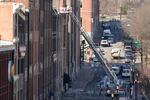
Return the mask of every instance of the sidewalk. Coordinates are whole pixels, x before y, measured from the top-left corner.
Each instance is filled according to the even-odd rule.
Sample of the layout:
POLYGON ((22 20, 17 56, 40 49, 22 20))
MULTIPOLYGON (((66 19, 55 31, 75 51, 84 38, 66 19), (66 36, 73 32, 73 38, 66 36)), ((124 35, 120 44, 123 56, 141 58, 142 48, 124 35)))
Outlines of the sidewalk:
POLYGON ((81 68, 81 70, 77 73, 77 77, 76 78, 73 82, 72 84, 72 88, 70 88, 70 89, 65 92, 67 93, 64 93, 64 96, 74 94, 75 93, 79 94, 80 92, 84 91, 85 88, 88 83, 88 82, 92 81, 92 80, 94 76, 94 72, 95 72, 91 66, 89 65, 91 64, 86 63, 85 62, 81 68))

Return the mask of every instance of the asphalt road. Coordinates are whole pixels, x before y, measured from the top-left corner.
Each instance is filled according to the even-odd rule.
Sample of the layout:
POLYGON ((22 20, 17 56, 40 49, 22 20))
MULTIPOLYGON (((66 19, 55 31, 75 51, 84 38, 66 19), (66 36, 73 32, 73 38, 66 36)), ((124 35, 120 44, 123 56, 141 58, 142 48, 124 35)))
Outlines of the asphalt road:
MULTIPOLYGON (((124 50, 124 45, 122 41, 125 34, 122 29, 121 24, 119 21, 114 21, 110 22, 111 27, 111 31, 115 38, 114 39, 114 43, 110 45, 112 46, 108 47, 100 47, 104 50, 105 54, 104 56, 108 61, 109 62, 112 64, 115 64, 120 67, 125 63, 124 58, 125 57, 124 50), (113 59, 111 56, 111 55, 110 51, 115 48, 119 48, 121 51, 121 55, 120 53, 121 58, 119 59, 113 59)), ((127 100, 127 99, 130 94, 129 92, 130 88, 127 84, 125 87, 126 97, 123 97, 119 99, 126 100, 127 100)), ((130 80, 130 78, 124 78, 120 75, 119 74, 118 79, 124 81, 126 83, 128 83, 130 80)))
POLYGON ((106 75, 104 71, 100 65, 96 67, 97 66, 91 67, 90 64, 84 64, 82 67, 81 71, 78 73, 77 78, 74 82, 72 88, 70 89, 66 92, 61 100, 111 100, 111 98, 109 97, 104 96, 106 95, 99 95, 99 90, 96 86, 96 83, 102 79, 102 77, 104 77, 106 75))
MULTIPOLYGON (((102 66, 104 65, 94 63, 94 64, 93 68, 89 63, 88 67, 86 66, 85 65, 81 72, 80 71, 73 89, 64 94, 62 100, 112 100, 112 98, 110 97, 106 97, 104 94, 106 93, 102 92, 101 96, 99 93, 100 88, 97 85, 97 83, 103 79, 106 74, 104 71, 103 67, 102 66)), ((109 62, 113 64, 114 63, 120 65, 124 64, 124 59, 120 59, 116 60, 112 59, 110 52, 113 48, 117 48, 116 47, 121 49, 121 54, 123 58, 124 56, 124 50, 123 43, 121 42, 124 35, 124 34, 123 30, 122 30, 119 22, 113 22, 115 21, 111 22, 110 21, 111 26, 111 30, 112 32, 115 36, 115 43, 110 46, 112 47, 100 47, 105 50, 104 51, 105 55, 104 56, 109 62)), ((131 79, 127 78, 123 78, 120 76, 118 76, 118 78, 125 81, 129 81, 131 79)), ((129 87, 126 91, 126 93, 129 97, 129 87)), ((122 100, 127 100, 127 97, 123 97, 125 98, 119 99, 122 100)), ((99 35, 98 33, 97 35, 99 35)))

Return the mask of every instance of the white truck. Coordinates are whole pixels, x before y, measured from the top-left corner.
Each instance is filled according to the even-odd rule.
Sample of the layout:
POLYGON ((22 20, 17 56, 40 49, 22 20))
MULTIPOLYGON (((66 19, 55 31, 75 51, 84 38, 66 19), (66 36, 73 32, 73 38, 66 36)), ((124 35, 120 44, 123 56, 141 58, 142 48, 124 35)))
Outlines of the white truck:
POLYGON ((119 48, 114 48, 116 49, 112 49, 111 54, 111 56, 115 59, 116 58, 120 58, 121 49, 119 48))

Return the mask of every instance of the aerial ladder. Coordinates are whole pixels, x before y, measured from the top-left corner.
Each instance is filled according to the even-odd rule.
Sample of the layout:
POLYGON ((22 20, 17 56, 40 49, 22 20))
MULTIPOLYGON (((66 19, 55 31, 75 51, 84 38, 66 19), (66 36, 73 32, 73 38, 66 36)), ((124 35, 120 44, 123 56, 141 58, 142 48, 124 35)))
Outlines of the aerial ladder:
POLYGON ((102 61, 103 65, 104 63, 103 69, 104 69, 106 73, 110 78, 111 80, 112 78, 113 82, 117 84, 118 83, 118 79, 115 73, 110 69, 111 67, 111 66, 108 62, 103 56, 101 51, 97 51, 96 46, 95 48, 95 44, 88 34, 82 26, 80 21, 79 21, 77 16, 72 12, 70 13, 69 14, 74 22, 75 22, 78 28, 80 29, 81 33, 81 34, 85 39, 91 48, 94 52, 94 53, 98 60, 102 61))

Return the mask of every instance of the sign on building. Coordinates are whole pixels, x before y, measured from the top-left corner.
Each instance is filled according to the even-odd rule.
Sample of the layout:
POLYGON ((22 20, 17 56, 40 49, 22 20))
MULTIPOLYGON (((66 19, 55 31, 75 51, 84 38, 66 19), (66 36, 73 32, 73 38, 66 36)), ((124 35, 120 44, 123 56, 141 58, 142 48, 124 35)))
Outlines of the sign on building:
POLYGON ((59 13, 65 13, 63 14, 71 13, 72 12, 72 8, 68 6, 66 7, 60 7, 60 9, 59 13))

